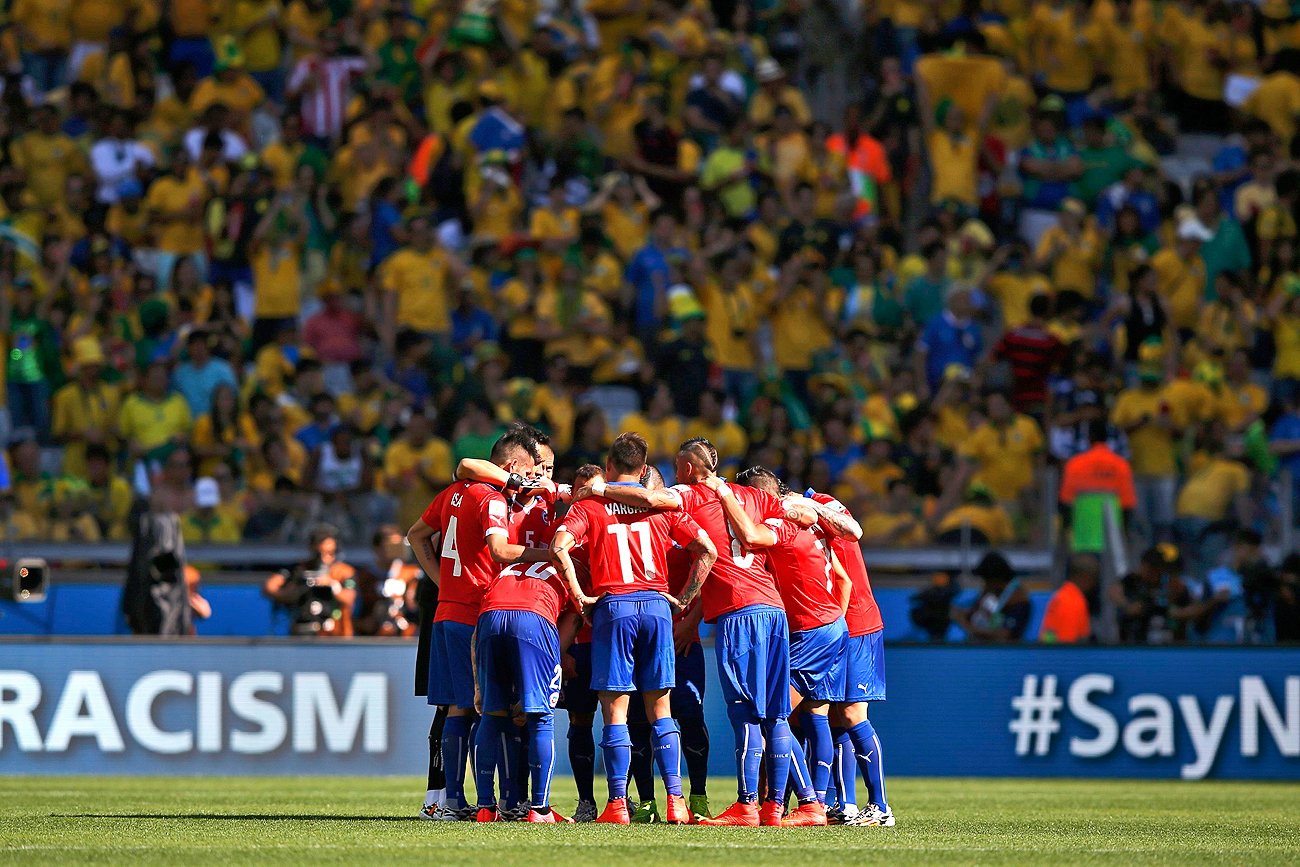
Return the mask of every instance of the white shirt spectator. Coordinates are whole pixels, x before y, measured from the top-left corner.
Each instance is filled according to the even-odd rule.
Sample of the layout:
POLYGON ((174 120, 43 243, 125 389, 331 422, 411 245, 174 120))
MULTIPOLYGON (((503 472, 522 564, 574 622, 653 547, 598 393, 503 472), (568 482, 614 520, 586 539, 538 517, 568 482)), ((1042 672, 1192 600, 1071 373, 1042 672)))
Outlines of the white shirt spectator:
POLYGON ((152 167, 155 162, 153 153, 139 141, 126 139, 104 138, 93 144, 90 153, 90 161, 98 183, 97 198, 101 203, 112 204, 119 200, 118 187, 123 181, 134 177, 141 167, 152 167))
MULTIPOLYGON (((233 163, 238 161, 250 151, 244 140, 239 134, 224 128, 220 133, 222 140, 222 161, 233 163)), ((187 132, 184 139, 184 145, 192 160, 197 161, 201 153, 203 142, 209 131, 207 127, 200 126, 192 129, 187 132)))
POLYGON ((334 139, 341 135, 352 82, 367 69, 367 60, 358 56, 348 56, 324 58, 318 55, 310 55, 301 59, 293 70, 288 83, 289 94, 301 95, 301 116, 304 130, 308 135, 323 139, 334 139))

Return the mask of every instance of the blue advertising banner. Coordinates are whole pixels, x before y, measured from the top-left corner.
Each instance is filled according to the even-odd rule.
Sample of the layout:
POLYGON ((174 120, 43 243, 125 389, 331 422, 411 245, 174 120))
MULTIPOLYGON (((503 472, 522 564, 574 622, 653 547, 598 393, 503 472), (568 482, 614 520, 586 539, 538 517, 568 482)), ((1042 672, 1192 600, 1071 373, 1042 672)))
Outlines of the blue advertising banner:
MULTIPOLYGON (((0 774, 421 774, 424 768, 430 711, 412 692, 413 644, 268 641, 254 642, 0 642, 0 774)), ((1300 779, 1300 652, 1282 649, 1210 648, 1095 649, 890 646, 888 650, 889 700, 871 709, 892 774, 914 775, 1300 779)), ((712 739, 711 771, 722 776, 734 773, 731 733, 716 687, 705 698, 712 739)), ((563 743, 567 720, 559 711, 555 736, 563 743)))

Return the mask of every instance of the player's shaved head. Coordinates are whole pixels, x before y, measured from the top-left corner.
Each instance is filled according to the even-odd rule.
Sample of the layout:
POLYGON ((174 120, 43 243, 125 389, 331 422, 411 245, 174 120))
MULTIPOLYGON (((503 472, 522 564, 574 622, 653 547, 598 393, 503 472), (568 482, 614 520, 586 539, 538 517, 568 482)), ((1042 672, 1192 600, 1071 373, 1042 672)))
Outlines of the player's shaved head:
POLYGON ((612 472, 622 475, 633 474, 640 475, 647 462, 648 454, 648 443, 640 434, 633 432, 626 432, 619 435, 611 446, 608 456, 608 465, 612 472))
POLYGON ((648 464, 643 475, 643 486, 649 490, 657 490, 666 487, 665 480, 659 470, 653 464, 648 464))
POLYGON ((677 480, 679 483, 690 484, 702 480, 715 471, 718 464, 718 453, 713 444, 703 437, 696 437, 684 441, 679 448, 676 465, 677 480))
POLYGON ((784 486, 772 471, 760 465, 756 465, 738 473, 735 479, 736 483, 758 489, 778 497, 783 492, 784 486))
POLYGON ((536 441, 523 430, 511 430, 500 437, 494 445, 490 457, 491 462, 500 467, 510 469, 515 472, 532 470, 539 457, 536 441))

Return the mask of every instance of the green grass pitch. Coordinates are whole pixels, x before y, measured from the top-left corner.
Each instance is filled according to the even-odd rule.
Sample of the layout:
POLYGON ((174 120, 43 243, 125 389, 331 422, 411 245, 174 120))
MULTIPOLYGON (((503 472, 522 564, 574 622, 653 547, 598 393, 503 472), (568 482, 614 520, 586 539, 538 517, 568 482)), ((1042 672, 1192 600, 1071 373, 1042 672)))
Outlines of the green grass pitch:
MULTIPOLYGON (((970 863, 1039 864, 1053 863, 1300 864, 1300 784, 1278 784, 1044 780, 895 779, 889 793, 900 823, 897 828, 753 829, 647 826, 630 827, 442 824, 414 820, 424 780, 389 778, 37 778, 0 776, 0 863, 265 864, 270 863, 469 864, 499 867, 560 863, 565 865, 658 864, 828 865, 970 863)), ((715 779, 710 796, 716 810, 726 805, 732 790, 728 780, 715 779)), ((566 814, 574 804, 571 780, 557 784, 555 802, 566 814)))

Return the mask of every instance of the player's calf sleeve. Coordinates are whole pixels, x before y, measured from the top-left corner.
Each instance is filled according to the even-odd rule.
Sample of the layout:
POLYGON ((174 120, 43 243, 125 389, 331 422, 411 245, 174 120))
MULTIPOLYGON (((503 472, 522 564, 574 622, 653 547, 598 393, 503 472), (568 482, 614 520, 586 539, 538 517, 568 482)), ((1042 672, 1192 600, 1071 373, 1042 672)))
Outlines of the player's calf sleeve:
POLYGON ((654 757, 664 783, 667 795, 682 796, 682 791, 680 771, 681 761, 681 733, 677 721, 668 716, 654 721, 652 725, 654 757))
POLYGON ((808 737, 808 762, 812 777, 812 785, 818 800, 825 802, 830 781, 832 764, 834 760, 834 741, 827 716, 808 713, 803 715, 804 729, 808 737))
POLYGON ((477 792, 477 803, 479 807, 495 807, 497 803, 494 787, 495 777, 498 766, 504 764, 508 734, 507 729, 513 726, 507 718, 490 715, 484 715, 478 725, 473 745, 474 773, 477 792))
POLYGON ((427 776, 426 806, 435 803, 441 803, 445 798, 446 779, 442 762, 442 732, 447 715, 446 708, 438 707, 431 722, 428 737, 428 748, 429 752, 427 776))
POLYGON ((869 802, 875 804, 883 810, 887 808, 883 767, 883 757, 878 736, 870 720, 865 720, 847 730, 852 742, 858 766, 866 783, 869 802))
POLYGON ((690 780, 690 789, 693 796, 704 796, 707 790, 708 765, 710 749, 709 733, 703 717, 696 719, 678 720, 681 725, 681 744, 690 780))
POLYGON ((836 750, 832 778, 838 804, 843 811, 856 806, 856 784, 858 771, 852 741, 846 729, 841 727, 832 727, 832 734, 835 739, 836 750))
POLYGON ((464 716, 449 716, 444 724, 441 741, 442 763, 446 779, 447 798, 449 803, 455 806, 465 806, 464 784, 470 743, 471 718, 464 716))
POLYGON ((550 788, 553 774, 555 759, 554 728, 552 715, 530 714, 527 719, 526 727, 531 776, 531 806, 538 809, 550 807, 550 788))
POLYGON ((748 708, 742 705, 728 705, 728 715, 735 737, 735 750, 737 765, 738 801, 742 803, 755 803, 758 799, 759 774, 763 758, 763 732, 758 720, 753 717, 748 708))
POLYGON ((609 799, 626 798, 627 792, 627 781, 631 760, 631 741, 627 724, 611 724, 604 727, 601 745, 606 771, 609 799))
POLYGON ((592 723, 575 724, 571 716, 568 734, 568 752, 579 800, 594 801, 594 781, 595 747, 592 723))
POLYGON ((638 799, 642 801, 654 800, 654 764, 651 726, 645 722, 629 722, 627 726, 631 741, 630 776, 635 785, 638 799))
MULTIPOLYGON (((792 738, 787 720, 783 718, 763 720, 762 729, 767 745, 765 753, 767 760, 767 780, 768 788, 765 799, 783 803, 791 770, 792 752, 797 747, 792 738)), ((808 791, 811 792, 810 781, 808 791)))

